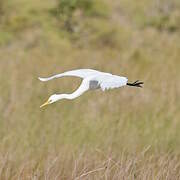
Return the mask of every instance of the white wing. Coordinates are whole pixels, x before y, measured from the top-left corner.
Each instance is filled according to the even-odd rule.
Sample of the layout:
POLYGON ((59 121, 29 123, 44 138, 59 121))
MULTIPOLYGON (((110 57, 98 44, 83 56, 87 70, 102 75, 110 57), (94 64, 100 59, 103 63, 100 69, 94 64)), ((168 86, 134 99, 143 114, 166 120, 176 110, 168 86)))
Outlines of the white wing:
POLYGON ((99 85, 103 91, 110 89, 117 88, 121 87, 126 85, 128 80, 126 77, 124 77, 113 75, 109 74, 111 75, 106 74, 108 75, 102 75, 95 77, 95 80, 97 80, 99 84, 99 85))
POLYGON ((96 70, 90 69, 78 69, 80 70, 75 70, 69 71, 55 75, 52 76, 47 78, 40 78, 39 76, 39 80, 42 81, 47 81, 51 80, 55 78, 58 78, 66 76, 73 76, 77 77, 84 78, 95 75, 103 73, 101 72, 96 70))

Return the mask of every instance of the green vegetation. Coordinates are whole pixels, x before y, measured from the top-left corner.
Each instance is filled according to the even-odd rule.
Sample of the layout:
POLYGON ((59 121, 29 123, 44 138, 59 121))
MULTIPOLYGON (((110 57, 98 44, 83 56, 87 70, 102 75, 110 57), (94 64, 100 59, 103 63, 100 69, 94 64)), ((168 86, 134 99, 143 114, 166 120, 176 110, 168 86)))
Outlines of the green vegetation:
POLYGON ((102 1, 96 0, 90 1, 74 0, 60 1, 44 0, 13 0, 11 1, 0 1, 0 98, 0 135, 1 139, 0 148, 0 179, 74 179, 78 177, 82 179, 139 179, 178 179, 179 175, 180 123, 179 119, 180 115, 180 87, 179 83, 180 77, 180 20, 180 5, 179 0, 166 1, 168 0, 152 1, 143 0, 138 2, 127 0, 102 1), (71 92, 78 87, 80 80, 72 78, 64 78, 45 83, 38 81, 37 76, 45 76, 77 68, 92 68, 127 76, 130 82, 139 79, 145 82, 144 89, 123 88, 106 92, 97 91, 89 92, 73 101, 62 101, 42 109, 38 107, 53 93, 71 92))
POLYGON ((103 1, 97 0, 59 0, 58 7, 57 5, 56 12, 58 17, 59 15, 60 20, 62 20, 67 31, 75 31, 74 26, 76 26, 80 20, 82 24, 83 18, 85 16, 102 16, 108 14, 105 12, 107 9, 103 1))

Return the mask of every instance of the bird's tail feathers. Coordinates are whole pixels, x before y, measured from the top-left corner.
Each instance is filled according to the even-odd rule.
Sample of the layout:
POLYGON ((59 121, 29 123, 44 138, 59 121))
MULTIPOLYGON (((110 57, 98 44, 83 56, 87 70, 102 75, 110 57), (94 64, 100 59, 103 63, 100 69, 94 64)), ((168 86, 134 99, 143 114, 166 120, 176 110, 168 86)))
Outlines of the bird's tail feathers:
POLYGON ((142 88, 142 84, 144 84, 144 82, 138 80, 133 83, 127 83, 128 87, 129 86, 139 87, 142 88))

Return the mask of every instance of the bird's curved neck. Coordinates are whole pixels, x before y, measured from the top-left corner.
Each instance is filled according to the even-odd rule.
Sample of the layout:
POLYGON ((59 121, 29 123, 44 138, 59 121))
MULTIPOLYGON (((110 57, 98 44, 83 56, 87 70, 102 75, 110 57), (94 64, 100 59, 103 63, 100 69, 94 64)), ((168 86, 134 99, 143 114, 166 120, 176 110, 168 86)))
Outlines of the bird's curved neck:
POLYGON ((58 96, 58 100, 63 99, 73 99, 78 97, 88 90, 89 88, 89 86, 85 80, 83 80, 83 81, 78 89, 71 94, 60 94, 56 96, 58 96))
POLYGON ((75 93, 69 94, 58 94, 57 96, 57 100, 64 99, 70 99, 68 100, 74 99, 82 94, 78 94, 74 92, 75 93))
POLYGON ((56 101, 63 99, 68 99, 69 98, 69 94, 58 94, 56 95, 57 97, 56 101))

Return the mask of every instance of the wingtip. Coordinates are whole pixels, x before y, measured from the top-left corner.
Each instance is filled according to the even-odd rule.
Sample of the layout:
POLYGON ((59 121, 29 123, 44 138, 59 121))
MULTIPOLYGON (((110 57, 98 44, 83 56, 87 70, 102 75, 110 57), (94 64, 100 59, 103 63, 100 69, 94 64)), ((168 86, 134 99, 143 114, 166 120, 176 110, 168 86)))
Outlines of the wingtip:
POLYGON ((41 81, 45 81, 45 79, 40 77, 37 78, 41 81))

